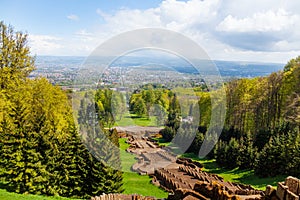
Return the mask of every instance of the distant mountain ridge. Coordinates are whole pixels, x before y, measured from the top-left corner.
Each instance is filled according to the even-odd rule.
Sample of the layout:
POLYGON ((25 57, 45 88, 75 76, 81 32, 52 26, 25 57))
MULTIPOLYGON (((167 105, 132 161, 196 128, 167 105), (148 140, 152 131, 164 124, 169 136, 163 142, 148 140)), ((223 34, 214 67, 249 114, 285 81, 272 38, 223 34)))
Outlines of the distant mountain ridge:
MULTIPOLYGON (((266 76, 272 73, 283 69, 286 64, 276 63, 253 62, 237 61, 229 61, 213 60, 213 62, 216 66, 220 72, 221 76, 232 77, 249 77, 266 76)), ((126 67, 133 66, 150 66, 158 65, 155 69, 168 67, 182 73, 198 73, 198 71, 193 67, 185 60, 181 58, 175 57, 143 57, 127 56, 123 56, 118 59, 112 63, 112 66, 122 66, 126 67)), ((74 56, 36 56, 36 63, 37 69, 48 69, 71 68, 74 70, 79 69, 88 57, 74 56)), ((110 60, 107 57, 102 59, 110 60)))

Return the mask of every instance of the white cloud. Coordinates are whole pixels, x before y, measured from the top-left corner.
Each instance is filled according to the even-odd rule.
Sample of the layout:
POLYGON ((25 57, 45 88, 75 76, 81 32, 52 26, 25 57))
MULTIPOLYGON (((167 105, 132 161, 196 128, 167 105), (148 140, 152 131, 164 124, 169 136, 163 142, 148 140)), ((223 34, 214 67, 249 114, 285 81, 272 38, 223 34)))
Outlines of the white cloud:
MULTIPOLYGON (((218 0, 191 0, 187 1, 165 0, 157 7, 144 10, 133 9, 120 9, 113 13, 107 13, 99 9, 97 11, 105 23, 99 26, 99 33, 101 32, 102 41, 114 35, 130 30, 138 28, 159 27, 179 32, 189 37, 194 40, 207 51, 213 59, 225 59, 229 60, 235 58, 239 55, 241 59, 250 60, 254 58, 259 59, 266 53, 271 54, 276 52, 276 58, 283 58, 278 56, 278 52, 285 52, 281 54, 286 56, 291 54, 295 55, 300 46, 294 45, 300 38, 300 28, 296 29, 299 25, 300 21, 296 11, 295 6, 300 6, 295 0, 291 0, 291 5, 282 0, 245 0, 241 3, 226 0, 222 1, 218 0)), ((272 57, 268 56, 269 60, 272 57)))
POLYGON ((74 21, 80 20, 79 19, 79 17, 78 16, 74 14, 71 14, 67 16, 68 19, 74 21))
MULTIPOLYGON (((186 2, 173 0, 165 0, 157 7, 143 10, 123 8, 113 13, 107 13, 100 9, 97 9, 96 12, 105 23, 98 26, 98 31, 94 34, 99 40, 97 41, 103 41, 123 32, 140 28, 164 28, 182 33, 198 42, 204 40, 209 41, 205 38, 209 36, 206 32, 198 28, 198 26, 213 26, 209 24, 216 19, 219 1, 220 0, 191 0, 186 2)), ((211 42, 208 46, 214 46, 215 41, 210 40, 211 42)))
POLYGON ((268 52, 275 52, 296 51, 300 50, 299 42, 300 36, 299 27, 300 29, 300 17, 297 13, 293 12, 286 6, 281 6, 284 8, 273 8, 273 10, 259 11, 247 16, 242 17, 235 13, 235 17, 232 13, 228 15, 216 26, 216 38, 223 42, 235 47, 245 50, 268 52))
POLYGON ((205 24, 209 23, 217 14, 217 12, 216 12, 218 8, 219 0, 202 1, 198 0, 191 0, 186 2, 171 0, 165 0, 167 1, 163 1, 158 9, 160 12, 159 14, 162 21, 165 25, 176 24, 184 24, 188 25, 205 24))
POLYGON ((187 28, 195 28, 192 26, 196 26, 200 24, 207 24, 213 19, 217 16, 217 12, 219 0, 204 0, 206 1, 198 0, 191 0, 186 2, 173 0, 165 0, 157 7, 144 10, 132 9, 121 9, 113 14, 106 13, 100 9, 96 11, 105 21, 108 26, 115 31, 118 32, 129 30, 136 28, 157 27, 162 27, 167 28, 173 30, 181 31, 187 28))
MULTIPOLYGON (((33 36, 34 49, 40 49, 39 54, 46 52, 47 48, 49 49, 48 55, 52 52, 64 52, 63 55, 88 55, 99 45, 106 40, 125 31, 133 30, 139 28, 164 28, 182 33, 195 41, 208 52, 209 56, 213 59, 238 60, 285 62, 289 59, 300 54, 300 15, 299 11, 300 7, 300 0, 245 0, 241 1, 221 0, 190 0, 186 1, 172 0, 163 0, 158 6, 147 9, 138 9, 122 8, 114 11, 97 9, 96 12, 99 18, 97 24, 93 24, 89 27, 82 27, 72 35, 62 40, 57 40, 58 38, 52 38, 33 36)), ((79 20, 78 16, 72 14, 66 17, 71 20, 79 20)))
POLYGON ((57 55, 59 55, 55 52, 57 52, 63 48, 63 45, 61 44, 62 40, 63 39, 58 37, 47 35, 35 35, 31 34, 30 36, 29 34, 29 41, 31 48, 31 52, 35 54, 48 55, 52 55, 50 54, 57 55))
POLYGON ((231 16, 233 15, 229 15, 215 28, 219 31, 232 32, 276 32, 286 30, 291 30, 295 24, 299 21, 299 16, 294 14, 289 13, 283 9, 280 9, 276 11, 271 10, 264 12, 254 13, 251 17, 239 18, 231 16))

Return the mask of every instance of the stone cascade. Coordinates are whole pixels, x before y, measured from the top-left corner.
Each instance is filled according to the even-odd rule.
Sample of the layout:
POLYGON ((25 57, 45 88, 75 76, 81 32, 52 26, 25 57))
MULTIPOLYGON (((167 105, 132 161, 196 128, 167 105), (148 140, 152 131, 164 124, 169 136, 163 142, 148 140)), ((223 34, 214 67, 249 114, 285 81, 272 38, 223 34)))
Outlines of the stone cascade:
POLYGON ((262 191, 258 190, 256 190, 252 187, 249 185, 239 184, 237 183, 227 182, 221 177, 217 175, 208 173, 201 171, 198 169, 197 168, 195 169, 189 166, 184 166, 184 165, 179 167, 179 170, 182 171, 186 172, 189 175, 197 179, 202 182, 211 183, 217 183, 223 186, 226 191, 230 191, 228 192, 232 194, 243 195, 255 195, 262 194, 262 191))
POLYGON ((156 198, 152 197, 146 197, 139 195, 135 194, 131 195, 121 194, 102 194, 102 195, 90 198, 92 199, 90 200, 156 200, 156 198))
POLYGON ((277 186, 277 190, 271 186, 269 185, 267 186, 266 190, 265 194, 266 192, 265 200, 299 200, 300 198, 300 180, 294 177, 290 176, 286 178, 287 179, 283 182, 278 182, 277 186))
POLYGON ((187 193, 193 197, 197 196, 202 195, 201 199, 229 200, 237 199, 246 200, 250 200, 261 199, 264 195, 263 191, 256 190, 249 185, 238 184, 224 181, 224 179, 214 174, 207 173, 202 171, 202 166, 188 159, 177 159, 177 164, 181 163, 178 168, 174 169, 157 169, 155 172, 153 181, 156 185, 160 185, 160 186, 176 196, 180 194, 183 195, 181 198, 187 193), (184 190, 190 192, 182 192, 184 190))
MULTIPOLYGON (((169 200, 175 200, 179 199, 188 200, 194 200, 198 199, 203 200, 300 200, 300 180, 293 177, 289 177, 283 182, 279 182, 276 190, 273 186, 268 186, 265 192, 255 189, 249 185, 229 182, 225 181, 222 177, 202 171, 203 166, 200 162, 195 162, 188 158, 178 158, 172 153, 168 147, 162 147, 158 145, 156 141, 152 138, 150 133, 146 134, 146 130, 139 132, 131 127, 126 132, 127 141, 130 145, 127 151, 136 155, 138 162, 132 166, 132 170, 138 172, 143 175, 153 175, 152 183, 163 188, 170 193, 168 197, 169 200)), ((91 198, 94 200, 137 199, 156 199, 152 197, 145 197, 137 195, 109 194, 91 198)))
POLYGON ((179 171, 172 169, 159 169, 155 171, 153 182, 158 182, 160 183, 156 185, 159 185, 166 190, 170 192, 174 192, 176 190, 180 188, 185 189, 193 189, 194 185, 196 182, 196 180, 192 181, 191 180, 192 177, 184 176, 184 173, 176 173, 179 171))
POLYGON ((146 137, 142 136, 138 138, 134 136, 132 136, 128 138, 127 143, 131 145, 130 146, 126 151, 134 154, 138 156, 137 157, 138 162, 133 165, 131 169, 136 172, 137 172, 142 175, 153 175, 155 170, 155 169, 168 166, 169 165, 173 163, 176 163, 176 155, 175 155, 168 150, 170 149, 165 148, 161 148, 155 143, 151 141, 146 137))
POLYGON ((176 162, 176 155, 173 154, 168 151, 158 151, 157 153, 163 158, 171 162, 176 162))
POLYGON ((178 199, 187 200, 212 200, 208 198, 197 192, 193 190, 187 189, 182 189, 180 188, 176 190, 173 194, 169 194, 168 199, 169 200, 180 200, 178 199))
POLYGON ((192 159, 188 158, 178 158, 176 161, 176 163, 182 165, 189 166, 195 169, 196 170, 202 171, 200 170, 204 167, 203 166, 201 163, 192 161, 192 159))
POLYGON ((261 190, 259 195, 258 192, 256 191, 250 191, 252 190, 241 192, 242 193, 236 192, 240 190, 236 190, 234 193, 232 190, 218 182, 214 181, 210 182, 200 181, 196 183, 194 187, 194 191, 195 191, 210 199, 219 200, 259 200, 263 199, 264 194, 261 190))

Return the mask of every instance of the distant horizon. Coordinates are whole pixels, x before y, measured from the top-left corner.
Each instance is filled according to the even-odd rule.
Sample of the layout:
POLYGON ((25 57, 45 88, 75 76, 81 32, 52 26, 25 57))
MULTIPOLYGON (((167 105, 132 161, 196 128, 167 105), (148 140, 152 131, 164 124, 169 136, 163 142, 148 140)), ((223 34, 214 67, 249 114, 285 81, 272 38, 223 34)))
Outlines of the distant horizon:
MULTIPOLYGON (((250 63, 255 64, 279 64, 277 65, 281 64, 285 65, 288 63, 280 62, 272 62, 264 61, 256 60, 258 61, 244 60, 230 60, 214 59, 210 59, 215 62, 215 61, 228 62, 236 62, 250 64, 250 63)), ((72 57, 83 58, 87 58, 90 56, 78 55, 33 55, 31 56, 42 57, 72 57)), ((145 57, 149 57, 151 56, 127 56, 126 54, 126 57, 134 57, 138 58, 138 57, 142 58, 145 57)), ((107 56, 110 57, 114 57, 112 56, 107 56)), ((291 59, 293 59, 292 57, 291 59)))
POLYGON ((103 56, 103 58, 95 59, 82 56, 36 56, 36 63, 37 69, 52 69, 74 68, 73 70, 84 68, 91 66, 99 66, 102 70, 101 66, 126 68, 137 67, 147 67, 154 68, 159 71, 168 68, 181 73, 192 74, 196 74, 210 66, 216 69, 218 74, 228 77, 251 77, 266 76, 274 72, 282 71, 286 64, 282 63, 277 63, 237 61, 206 60, 189 60, 193 63, 179 57, 162 57, 140 56, 135 56, 127 55, 118 59, 108 56, 103 56), (204 69, 198 69, 194 64, 199 67, 207 67, 204 69))

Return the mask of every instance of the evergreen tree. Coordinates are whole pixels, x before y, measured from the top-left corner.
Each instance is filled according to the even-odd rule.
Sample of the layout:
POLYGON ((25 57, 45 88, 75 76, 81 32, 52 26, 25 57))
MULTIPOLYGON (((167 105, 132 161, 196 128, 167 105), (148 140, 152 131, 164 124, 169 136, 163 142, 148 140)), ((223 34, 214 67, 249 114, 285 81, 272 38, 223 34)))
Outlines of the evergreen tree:
POLYGON ((242 137, 239 141, 239 155, 237 161, 238 166, 242 169, 252 169, 252 167, 253 167, 257 152, 257 150, 253 145, 253 144, 250 133, 249 132, 246 136, 242 137))
POLYGON ((168 119, 166 125, 166 126, 171 127, 175 133, 180 126, 180 113, 181 113, 179 101, 178 100, 176 94, 174 94, 171 98, 171 99, 168 112, 168 119))
POLYGON ((30 116, 31 112, 30 108, 32 101, 32 99, 30 95, 31 89, 28 85, 20 85, 14 92, 10 99, 11 103, 11 109, 9 112, 9 118, 4 118, 2 125, 2 132, 0 135, 0 143, 3 145, 0 151, 1 159, 0 164, 2 169, 4 169, 4 174, 2 174, 10 187, 14 189, 16 192, 25 193, 40 193, 47 178, 46 166, 42 163, 42 156, 39 150, 39 133, 35 132, 30 116))
POLYGON ((172 128, 167 126, 168 127, 166 127, 160 131, 160 133, 165 141, 168 142, 170 142, 173 138, 175 134, 174 128, 173 130, 172 128))
POLYGON ((197 132, 195 137, 192 143, 187 151, 187 152, 191 152, 195 154, 196 155, 197 155, 201 147, 204 140, 204 134, 200 132, 197 132))
POLYGON ((219 164, 221 166, 227 166, 227 155, 228 157, 227 151, 227 147, 226 149, 227 145, 225 141, 219 140, 214 150, 214 152, 217 164, 219 164))
MULTIPOLYGON (((33 68, 33 59, 29 54, 29 49, 26 45, 26 35, 19 33, 14 33, 11 27, 6 27, 1 21, 0 26, 1 35, 0 40, 0 143, 0 174, 11 190, 20 193, 26 193, 67 196, 72 197, 88 197, 102 194, 104 192, 120 192, 122 184, 122 173, 101 161, 97 154, 91 154, 81 141, 74 123, 70 102, 66 94, 58 87, 53 86, 45 79, 37 79, 31 80, 26 77, 33 68)), ((119 164, 119 156, 116 147, 116 132, 107 135, 114 141, 114 152, 106 143, 106 138, 91 137, 95 146, 99 149, 103 148, 101 153, 107 153, 107 162, 119 164)), ((84 112, 79 112, 80 117, 80 123, 89 127, 92 117, 96 120, 96 115, 91 115, 93 106, 82 101, 82 108, 87 104, 90 110, 85 109, 84 112)), ((107 100, 104 104, 108 113, 110 104, 107 100)), ((106 91, 104 96, 109 96, 110 92, 106 91)))
POLYGON ((238 165, 239 155, 239 145, 238 141, 234 138, 231 138, 229 142, 229 143, 223 141, 219 141, 216 148, 215 153, 216 151, 216 162, 220 165, 226 168, 230 168, 230 169, 240 166, 238 165))
POLYGON ((281 135, 274 135, 276 136, 272 136, 270 140, 258 155, 255 165, 254 169, 256 174, 263 177, 271 176, 275 176, 282 173, 284 170, 284 166, 285 164, 282 158, 283 154, 281 153, 285 150, 284 137, 281 135))

